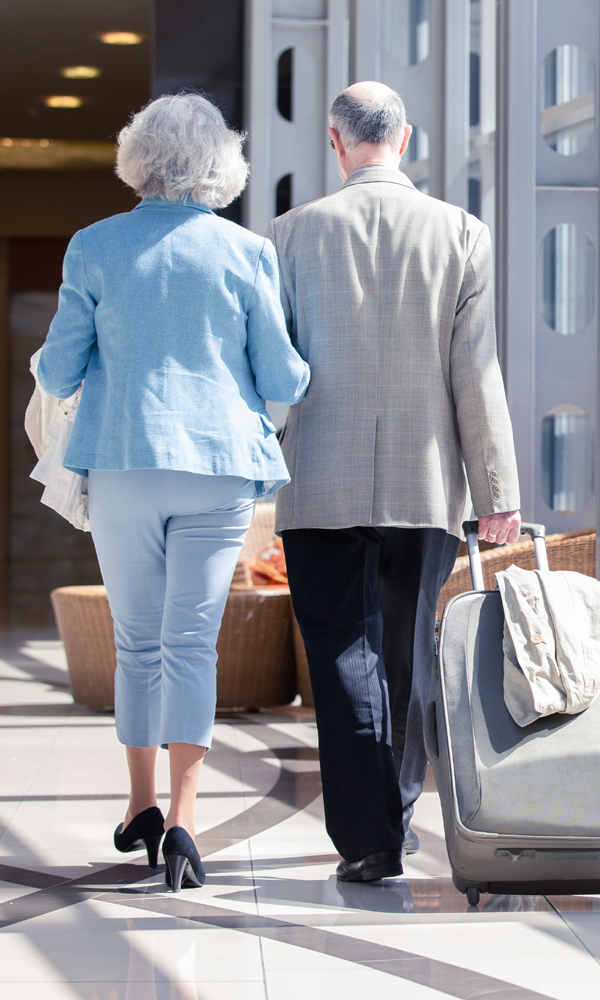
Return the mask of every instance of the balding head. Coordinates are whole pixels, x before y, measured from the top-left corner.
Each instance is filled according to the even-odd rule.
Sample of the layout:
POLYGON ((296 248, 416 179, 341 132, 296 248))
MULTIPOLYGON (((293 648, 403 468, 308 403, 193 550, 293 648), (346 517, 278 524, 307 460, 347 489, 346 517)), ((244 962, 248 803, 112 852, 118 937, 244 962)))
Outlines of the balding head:
POLYGON ((332 105, 329 115, 330 126, 337 131, 344 146, 348 149, 355 149, 359 144, 400 146, 406 125, 406 115, 403 101, 397 93, 385 85, 375 81, 366 81, 354 84, 338 95, 332 105))
POLYGON ((386 85, 375 81, 362 81, 349 86, 343 93, 359 103, 370 104, 380 104, 392 96, 399 97, 394 91, 386 85))

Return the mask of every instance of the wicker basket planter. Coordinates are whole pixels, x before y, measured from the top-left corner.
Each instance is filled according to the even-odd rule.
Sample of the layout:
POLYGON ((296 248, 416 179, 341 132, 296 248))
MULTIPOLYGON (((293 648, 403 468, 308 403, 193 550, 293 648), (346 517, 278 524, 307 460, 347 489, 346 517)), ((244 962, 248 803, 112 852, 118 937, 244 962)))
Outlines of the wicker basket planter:
POLYGON ((114 677, 116 658, 112 618, 104 586, 71 586, 54 589, 50 596, 59 634, 64 643, 73 698, 76 703, 96 708, 112 707, 114 703, 114 677))
MULTIPOLYGON (((219 709, 267 707, 292 702, 296 693, 296 674, 293 643, 291 602, 288 588, 266 588, 240 591, 232 589, 229 594, 218 640, 217 705, 219 709)), ((59 587, 50 594, 59 634, 64 643, 73 698, 76 703, 96 708, 113 707, 116 660, 112 618, 104 586, 59 587)))
MULTIPOLYGON (((260 549, 275 541, 274 528, 275 503, 261 503, 256 506, 254 517, 239 558, 234 575, 231 594, 236 590, 245 590, 248 594, 254 590, 249 563, 260 549)), ((295 616, 291 610, 291 623, 296 675, 296 689, 301 696, 303 707, 314 707, 314 703, 303 640, 295 616)), ((269 587, 260 592, 268 593, 275 589, 289 593, 288 588, 277 588, 269 587)))
POLYGON ((292 611, 288 587, 275 587, 248 589, 238 589, 231 587, 217 643, 218 660, 217 671, 217 705, 219 709, 268 707, 290 703, 296 695, 296 672, 292 634, 292 611))
POLYGON ((232 582, 232 586, 236 588, 244 588, 253 589, 252 576, 249 567, 249 563, 259 550, 277 539, 274 534, 275 502, 264 502, 256 505, 251 525, 239 555, 232 582))
POLYGON ((303 640, 297 620, 292 611, 292 630, 296 667, 298 693, 300 694, 303 706, 306 707, 314 708, 314 702, 306 653, 303 640))

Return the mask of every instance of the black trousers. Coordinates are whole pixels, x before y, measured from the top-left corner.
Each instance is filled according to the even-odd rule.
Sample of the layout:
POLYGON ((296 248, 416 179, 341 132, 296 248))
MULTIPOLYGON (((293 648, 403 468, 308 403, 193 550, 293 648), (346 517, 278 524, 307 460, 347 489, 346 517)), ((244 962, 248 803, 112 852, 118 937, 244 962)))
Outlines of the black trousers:
POLYGON ((429 686, 437 599, 440 590, 451 571, 458 549, 458 539, 437 528, 358 527, 343 529, 295 529, 282 533, 293 606, 305 643, 315 703, 327 830, 336 848, 345 860, 356 861, 374 852, 400 850, 416 800, 422 789, 427 764, 423 740, 423 718, 429 686))

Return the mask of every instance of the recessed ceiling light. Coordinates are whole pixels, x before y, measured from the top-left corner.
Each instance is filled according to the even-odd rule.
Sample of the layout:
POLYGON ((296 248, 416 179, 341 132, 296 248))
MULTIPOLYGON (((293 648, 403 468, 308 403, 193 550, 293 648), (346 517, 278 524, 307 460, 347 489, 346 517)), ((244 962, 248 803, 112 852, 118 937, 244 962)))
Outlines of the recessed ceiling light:
POLYGON ((47 139, 14 139, 10 137, 5 137, 0 140, 1 146, 7 148, 15 147, 28 149, 38 146, 44 148, 48 148, 51 142, 47 139))
POLYGON ((98 67, 81 65, 83 66, 70 66, 62 68, 59 72, 61 76, 70 79, 92 79, 101 75, 102 70, 98 67))
POLYGON ((82 98, 71 95, 53 95, 43 99, 43 103, 48 107, 53 108, 68 108, 66 109, 78 108, 82 106, 83 102, 82 98))
POLYGON ((131 32, 108 32, 100 35, 99 37, 101 42, 111 45, 136 45, 142 43, 144 40, 144 35, 131 32))

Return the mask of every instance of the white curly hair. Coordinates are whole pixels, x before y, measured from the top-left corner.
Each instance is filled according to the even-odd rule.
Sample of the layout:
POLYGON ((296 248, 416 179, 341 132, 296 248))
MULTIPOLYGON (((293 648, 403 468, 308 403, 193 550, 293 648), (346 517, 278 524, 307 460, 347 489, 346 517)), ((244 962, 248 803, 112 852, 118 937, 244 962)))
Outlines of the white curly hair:
POLYGON ((220 111, 207 99, 194 91, 161 97, 149 103, 120 131, 115 169, 118 176, 141 197, 181 201, 187 198, 213 209, 226 207, 242 192, 246 184, 250 168, 242 153, 245 135, 228 128, 220 111))

